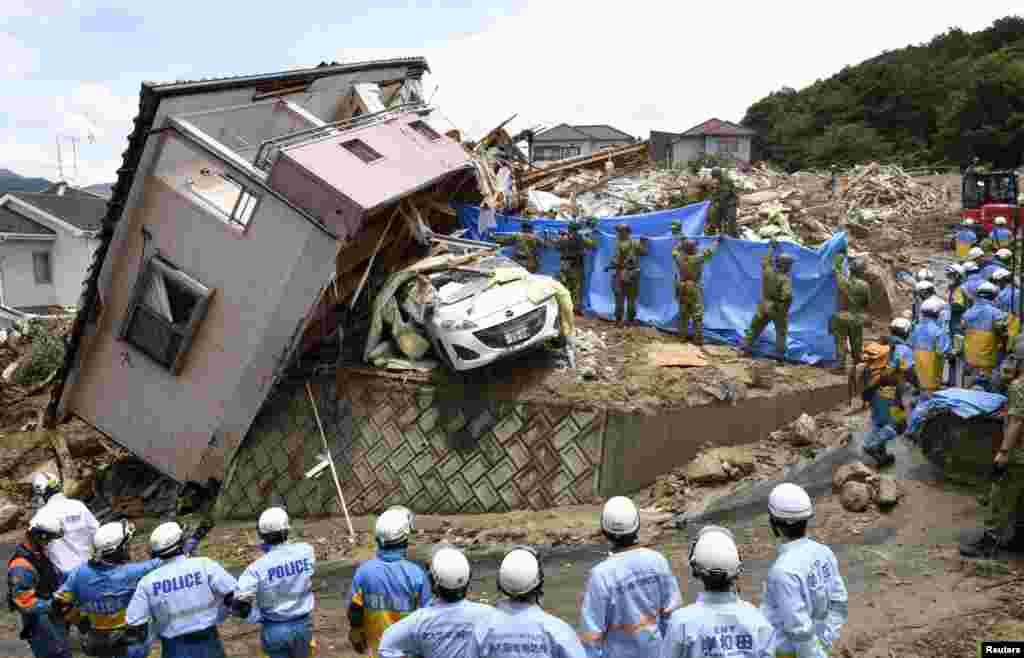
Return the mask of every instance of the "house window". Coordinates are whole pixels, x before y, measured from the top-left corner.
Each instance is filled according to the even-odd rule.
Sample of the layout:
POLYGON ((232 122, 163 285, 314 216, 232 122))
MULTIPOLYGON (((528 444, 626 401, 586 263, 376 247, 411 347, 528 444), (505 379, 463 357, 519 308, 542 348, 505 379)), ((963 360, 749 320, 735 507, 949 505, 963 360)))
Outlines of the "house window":
POLYGON ((561 158, 564 159, 579 156, 581 153, 581 147, 577 145, 578 146, 566 146, 562 148, 561 158))
POLYGON ((370 163, 382 159, 382 155, 362 140, 358 139, 352 139, 342 143, 341 146, 360 159, 365 163, 370 163))
POLYGON ((719 152, 724 153, 739 153, 739 140, 735 137, 721 137, 718 139, 719 147, 719 152))
POLYGON ((212 291, 160 258, 152 257, 147 262, 137 282, 121 332, 121 337, 175 375, 181 370, 184 359, 206 311, 212 291))
POLYGON ((442 136, 437 132, 427 123, 421 120, 417 120, 410 123, 409 126, 414 130, 431 141, 439 140, 442 136))
POLYGON ((37 252, 33 254, 34 275, 36 284, 53 284, 52 271, 51 256, 49 252, 37 252))
POLYGON ((214 206, 230 220, 243 226, 247 226, 253 215, 258 204, 259 197, 251 192, 239 181, 227 174, 215 173, 208 169, 202 169, 198 180, 189 179, 190 186, 193 193, 214 206))

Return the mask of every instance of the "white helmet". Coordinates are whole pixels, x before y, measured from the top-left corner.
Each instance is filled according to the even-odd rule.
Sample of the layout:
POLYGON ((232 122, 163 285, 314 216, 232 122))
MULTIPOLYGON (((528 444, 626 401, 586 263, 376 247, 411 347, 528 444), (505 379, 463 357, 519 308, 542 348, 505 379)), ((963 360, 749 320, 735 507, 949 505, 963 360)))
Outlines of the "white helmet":
POLYGON ((934 284, 930 281, 926 280, 922 280, 917 283, 915 287, 916 293, 920 296, 927 296, 933 293, 935 288, 934 284))
POLYGON ((936 297, 931 297, 923 302, 921 309, 923 314, 931 316, 938 316, 941 312, 944 305, 940 299, 936 297))
POLYGON ((789 523, 809 520, 813 515, 813 507, 810 497, 802 487, 791 483, 783 483, 775 487, 771 492, 769 498, 769 515, 776 520, 789 523))
POLYGON ((998 294, 998 290, 996 286, 989 282, 983 282, 977 289, 977 295, 988 298, 994 298, 998 294))
POLYGON ((135 535, 135 528, 133 524, 122 521, 107 523, 99 527, 94 534, 93 540, 94 554, 102 558, 114 556, 123 550, 135 535))
POLYGON ((994 225, 999 226, 1005 226, 1007 223, 1006 217, 999 216, 994 219, 994 225))
POLYGON ((184 541, 184 532, 181 526, 175 522, 166 522, 156 527, 150 535, 150 546, 151 552, 154 557, 164 557, 169 556, 181 547, 184 541))
POLYGON ((378 543, 383 547, 398 545, 407 542, 411 533, 410 520, 407 514, 401 510, 393 508, 385 511, 378 519, 375 526, 375 536, 378 543))
POLYGON ((974 221, 970 218, 966 218, 963 223, 967 226, 972 226, 974 225, 974 221))
POLYGON ((890 330, 894 333, 905 334, 909 332, 911 328, 911 322, 909 319, 901 317, 893 320, 890 325, 890 330))
POLYGON ((29 525, 28 534, 36 541, 44 543, 64 537, 63 524, 59 516, 52 510, 44 508, 35 514, 30 521, 29 525))
POLYGON ((972 247, 968 252, 967 257, 973 261, 984 257, 984 251, 979 247, 972 247))
POLYGON ((934 281, 934 275, 931 270, 925 267, 918 271, 916 277, 918 281, 934 281))
POLYGON ((951 278, 955 277, 960 278, 965 274, 964 270, 962 266, 954 263, 946 266, 945 270, 947 278, 951 278))
POLYGON ((58 477, 48 472, 42 472, 34 475, 32 482, 33 495, 41 496, 45 501, 52 495, 60 492, 62 488, 58 477))
POLYGON ((603 507, 601 518, 601 528, 608 535, 615 537, 620 537, 634 534, 639 530, 640 518, 637 508, 629 498, 622 496, 617 496, 608 500, 603 507))
POLYGON ((400 512, 406 516, 410 532, 411 533, 415 532, 415 515, 410 509, 404 506, 396 505, 388 508, 387 512, 393 510, 400 512))
POLYGON ((498 576, 498 589, 509 597, 523 597, 535 591, 542 586, 544 578, 540 561, 535 550, 529 547, 516 547, 509 551, 504 558, 500 566, 498 576))
POLYGON ((283 534, 286 538, 290 525, 289 518, 286 510, 280 507, 272 507, 265 510, 258 519, 258 534, 263 538, 272 535, 278 535, 283 534))
POLYGON ((471 576, 471 567, 465 555, 460 551, 451 547, 444 547, 435 552, 430 564, 430 575, 435 585, 441 589, 453 592, 467 589, 471 576))
POLYGON ((1002 261, 1007 261, 1012 259, 1013 255, 1009 249, 1005 248, 1001 248, 995 252, 995 257, 1002 261))
POLYGON ((689 561, 693 575, 702 579, 711 576, 719 576, 730 580, 738 576, 741 571, 741 563, 733 535, 728 529, 718 526, 705 526, 699 533, 696 539, 691 545, 689 561))
POLYGON ((963 264, 963 269, 966 274, 970 274, 978 272, 980 268, 977 263, 973 260, 969 260, 963 264))
POLYGON ((994 283, 1004 281, 1012 278, 1012 273, 1008 270, 1004 268, 996 268, 989 276, 989 280, 994 283))

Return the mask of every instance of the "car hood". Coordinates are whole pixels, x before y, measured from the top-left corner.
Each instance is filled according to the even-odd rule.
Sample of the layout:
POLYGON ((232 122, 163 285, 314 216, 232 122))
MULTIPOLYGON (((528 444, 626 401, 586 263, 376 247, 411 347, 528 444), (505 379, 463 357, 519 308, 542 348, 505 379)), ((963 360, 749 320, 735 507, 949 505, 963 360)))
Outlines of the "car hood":
POLYGON ((434 316, 435 323, 439 325, 448 320, 459 322, 469 319, 476 321, 484 320, 489 316, 519 304, 527 300, 528 280, 520 280, 494 286, 474 298, 470 297, 454 304, 440 307, 436 309, 434 316))

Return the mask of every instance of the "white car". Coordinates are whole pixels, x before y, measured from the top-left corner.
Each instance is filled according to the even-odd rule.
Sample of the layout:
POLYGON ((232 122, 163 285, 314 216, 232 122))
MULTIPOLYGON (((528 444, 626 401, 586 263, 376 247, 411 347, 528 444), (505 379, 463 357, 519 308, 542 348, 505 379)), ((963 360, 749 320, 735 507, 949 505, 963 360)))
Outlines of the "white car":
POLYGON ((531 302, 527 294, 531 284, 539 275, 530 275, 524 268, 508 258, 494 255, 471 265, 430 275, 431 282, 437 290, 437 301, 433 313, 426 319, 426 328, 435 351, 455 371, 471 370, 538 346, 547 340, 561 336, 559 308, 554 295, 538 303, 531 302), (525 277, 487 287, 496 268, 508 268, 521 271, 525 277))

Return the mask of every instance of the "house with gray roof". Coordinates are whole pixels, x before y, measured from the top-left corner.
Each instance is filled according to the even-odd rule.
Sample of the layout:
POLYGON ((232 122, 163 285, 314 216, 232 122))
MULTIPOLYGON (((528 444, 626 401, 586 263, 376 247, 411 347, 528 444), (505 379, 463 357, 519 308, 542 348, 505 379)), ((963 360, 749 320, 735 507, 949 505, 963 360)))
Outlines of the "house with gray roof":
POLYGON ((740 163, 749 164, 751 160, 752 142, 756 132, 741 125, 715 118, 711 118, 670 139, 666 138, 666 133, 652 133, 651 141, 653 145, 652 159, 670 166, 676 165, 680 166, 706 155, 714 155, 727 156, 740 163))
POLYGON ((634 137, 609 125, 577 125, 573 126, 563 123, 535 135, 532 146, 531 160, 538 162, 552 161, 597 153, 601 150, 632 144, 637 141, 634 137))
POLYGON ((21 311, 46 314, 54 307, 76 306, 81 292, 81 285, 99 241, 98 236, 107 203, 104 199, 61 183, 39 193, 12 192, 0 197, 0 305, 21 311))

